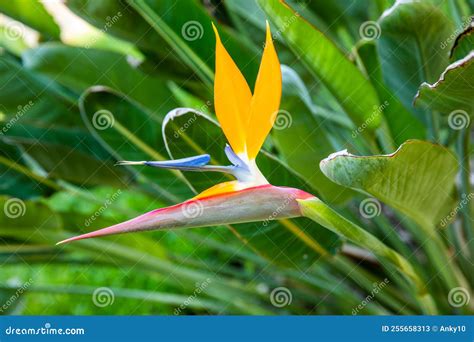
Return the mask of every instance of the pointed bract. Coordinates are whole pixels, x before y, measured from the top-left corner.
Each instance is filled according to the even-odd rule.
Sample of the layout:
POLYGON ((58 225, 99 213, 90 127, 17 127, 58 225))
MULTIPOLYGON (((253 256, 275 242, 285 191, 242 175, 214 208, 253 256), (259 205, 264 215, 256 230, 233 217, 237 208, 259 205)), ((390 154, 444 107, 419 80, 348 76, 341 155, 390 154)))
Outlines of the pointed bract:
POLYGON ((297 200, 300 199, 307 199, 313 196, 301 190, 292 188, 265 185, 234 192, 190 200, 173 206, 155 210, 125 222, 103 229, 61 241, 59 244, 90 238, 132 232, 153 230, 200 227, 260 221, 268 221, 276 219, 298 217, 302 215, 297 200))

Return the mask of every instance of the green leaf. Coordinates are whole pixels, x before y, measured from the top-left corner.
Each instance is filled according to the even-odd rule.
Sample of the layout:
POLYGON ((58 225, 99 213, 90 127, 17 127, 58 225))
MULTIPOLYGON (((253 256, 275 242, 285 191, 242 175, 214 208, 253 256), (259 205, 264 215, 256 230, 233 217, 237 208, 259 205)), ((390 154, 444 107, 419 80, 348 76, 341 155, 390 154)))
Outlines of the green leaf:
MULTIPOLYGON (((387 122, 391 134, 397 146, 410 139, 422 139, 426 138, 426 129, 420 120, 404 106, 398 98, 392 94, 389 88, 384 84, 379 57, 376 50, 376 45, 370 40, 359 45, 357 49, 358 54, 362 60, 364 67, 376 90, 382 104, 372 110, 382 112, 387 122)), ((356 134, 358 131, 352 131, 356 134)))
MULTIPOLYGON (((317 260, 321 254, 335 251, 339 246, 339 241, 335 235, 326 231, 319 226, 304 218, 233 225, 238 237, 248 244, 261 255, 279 264, 288 266, 294 263, 307 267, 317 260)), ((170 155, 174 158, 188 157, 200 153, 209 153, 212 158, 211 162, 220 165, 225 165, 229 164, 224 152, 226 141, 225 137, 217 123, 203 114, 191 109, 183 108, 178 111, 164 123, 163 132, 170 155)), ((262 151, 257 158, 257 164, 270 183, 279 186, 288 186, 306 190, 308 186, 304 181, 276 158, 266 152, 262 151)), ((186 172, 184 175, 195 188, 200 191, 220 182, 231 179, 212 173, 186 172)))
POLYGON ((43 172, 47 173, 51 177, 69 181, 82 185, 98 185, 105 184, 125 186, 130 180, 130 176, 122 169, 113 168, 113 159, 91 136, 82 130, 63 127, 47 127, 36 125, 25 125, 17 122, 6 133, 2 139, 17 146, 22 148, 23 154, 34 159, 43 172))
MULTIPOLYGON (((421 82, 434 82, 449 63, 448 51, 450 46, 444 46, 450 42, 453 29, 453 24, 440 9, 427 2, 404 1, 396 3, 393 7, 386 11, 379 21, 381 33, 377 46, 385 82, 402 102, 406 108, 411 108, 413 99, 421 82)), ((422 113, 418 113, 421 119, 422 113)))
POLYGON ((367 121, 370 116, 374 106, 378 106, 379 102, 376 92, 369 82, 357 68, 323 33, 303 19, 300 15, 285 4, 277 0, 271 0, 267 1, 259 0, 260 5, 283 36, 288 45, 313 73, 319 78, 335 97, 345 111, 358 126, 366 122, 368 129, 373 130, 381 123, 378 115, 367 121))
POLYGON ((10 238, 27 243, 50 243, 54 241, 54 237, 52 237, 47 233, 58 232, 62 229, 62 221, 59 215, 57 215, 45 205, 38 202, 30 201, 26 200, 24 201, 17 198, 11 198, 4 196, 0 196, 0 206, 4 211, 4 215, 0 215, 0 238, 10 238))
POLYGON ((290 67, 282 66, 283 86, 283 91, 281 104, 272 133, 272 138, 283 158, 291 168, 301 175, 308 183, 324 199, 331 202, 342 202, 348 198, 352 192, 327 179, 320 170, 318 166, 319 161, 324 158, 334 150, 327 136, 322 120, 314 115, 308 105, 302 100, 308 92, 298 75, 290 67))
MULTIPOLYGON (((80 108, 83 121, 91 133, 116 160, 130 160, 134 161, 147 160, 167 160, 167 153, 160 133, 161 127, 161 120, 123 94, 104 87, 95 87, 86 91, 80 99, 80 108)), ((148 167, 126 167, 130 172, 134 173, 139 181, 146 186, 147 190, 153 192, 168 203, 175 203, 192 196, 193 193, 179 171, 159 169, 148 167)))
MULTIPOLYGON (((153 28, 173 49, 183 62, 193 70, 208 87, 212 88, 214 73, 214 61, 215 39, 211 25, 212 19, 205 10, 198 2, 191 0, 176 1, 168 0, 157 1, 153 0, 134 0, 128 2, 153 28), (174 15, 170 15, 170 8, 173 8, 174 15)), ((258 64, 253 52, 236 36, 230 33, 224 28, 219 27, 221 38, 229 52, 252 87, 258 71, 258 64)), ((264 38, 262 34, 262 43, 264 38)))
POLYGON ((7 129, 19 120, 25 120, 47 124, 55 124, 59 123, 67 125, 74 125, 80 122, 80 118, 76 115, 66 115, 78 108, 72 105, 73 98, 66 91, 53 81, 47 79, 23 67, 17 60, 6 54, 2 54, 0 50, 0 81, 2 85, 0 93, 0 111, 6 114, 7 123, 3 124, 2 133, 6 133, 3 128, 7 129))
POLYGON ((474 18, 471 16, 471 22, 469 26, 457 37, 450 52, 450 58, 452 62, 463 58, 469 54, 470 52, 474 50, 474 18))
POLYGON ((4 143, 2 139, 0 139, 0 193, 24 199, 41 196, 46 193, 47 188, 28 176, 10 167, 10 163, 19 164, 25 167, 24 163, 22 160, 22 153, 17 147, 4 143), (5 161, 10 162, 5 165, 5 161))
POLYGON ((131 66, 123 55, 107 51, 91 49, 72 47, 58 43, 46 43, 35 49, 29 50, 22 56, 25 67, 48 77, 80 94, 89 87, 95 85, 103 85, 117 90, 131 98, 163 115, 176 105, 171 93, 162 79, 150 77, 131 66))
POLYGON ((351 155, 344 151, 333 154, 321 162, 321 169, 327 177, 340 184, 373 196, 402 212, 424 227, 433 227, 445 216, 453 203, 451 197, 458 168, 458 163, 454 154, 442 146, 422 141, 412 140, 402 144, 397 151, 390 155, 360 156, 351 155))
POLYGON ((427 107, 445 114, 451 113, 455 111, 466 111, 464 120, 468 120, 467 115, 474 115, 474 51, 473 51, 464 58, 450 65, 441 75, 439 79, 434 84, 423 83, 420 88, 415 98, 415 105, 427 107))
POLYGON ((164 45, 164 41, 152 31, 150 25, 145 22, 138 13, 121 1, 109 0, 98 1, 90 0, 69 0, 65 3, 69 9, 89 23, 102 30, 106 31, 107 33, 128 41, 132 43, 141 49, 154 51, 158 53, 168 54, 171 50, 164 45))
POLYGON ((15 19, 36 30, 48 37, 59 41, 60 35, 60 29, 50 14, 45 9, 40 1, 34 0, 23 0, 19 1, 4 1, 0 2, 0 12, 2 12, 8 16, 15 19))
POLYGON ((42 142, 50 144, 59 144, 81 152, 89 154, 95 158, 102 160, 112 160, 110 155, 92 136, 85 128, 58 126, 60 125, 53 126, 36 123, 32 123, 28 122, 24 123, 20 122, 15 122, 3 135, 9 140, 18 140, 21 145, 22 140, 30 143, 35 142, 42 142))

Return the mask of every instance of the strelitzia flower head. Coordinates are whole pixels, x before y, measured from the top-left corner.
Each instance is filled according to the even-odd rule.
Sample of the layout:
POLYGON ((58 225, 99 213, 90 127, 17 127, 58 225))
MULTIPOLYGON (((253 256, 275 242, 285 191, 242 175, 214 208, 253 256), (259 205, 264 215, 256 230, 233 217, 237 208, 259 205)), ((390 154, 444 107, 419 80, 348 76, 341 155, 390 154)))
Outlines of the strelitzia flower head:
MULTIPOLYGON (((259 70, 256 81, 253 95, 244 77, 225 48, 219 36, 217 28, 213 25, 216 37, 216 54, 214 89, 214 100, 216 115, 229 144, 224 148, 231 165, 225 166, 208 165, 211 159, 207 154, 187 158, 165 161, 121 161, 118 165, 142 165, 186 171, 207 171, 228 173, 234 176, 235 180, 218 184, 202 192, 193 198, 178 205, 155 210, 125 222, 113 226, 65 240, 59 243, 64 243, 82 239, 128 232, 161 229, 198 227, 259 221, 266 221, 272 219, 289 218, 301 216, 301 210, 296 200, 314 197, 299 189, 271 186, 258 168, 255 160, 263 144, 273 125, 279 108, 282 89, 282 79, 280 65, 273 43, 268 22, 266 28, 266 41, 259 70), (189 215, 187 208, 194 205, 199 209, 198 215, 189 215)), ((176 114, 176 110, 167 115, 176 114)))

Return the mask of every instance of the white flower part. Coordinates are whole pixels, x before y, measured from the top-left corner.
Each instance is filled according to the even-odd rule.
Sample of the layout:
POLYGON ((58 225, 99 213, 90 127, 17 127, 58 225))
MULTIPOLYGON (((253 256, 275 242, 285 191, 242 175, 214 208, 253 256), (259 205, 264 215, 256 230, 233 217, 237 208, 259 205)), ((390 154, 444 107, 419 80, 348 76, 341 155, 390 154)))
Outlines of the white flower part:
POLYGON ((255 159, 249 160, 246 153, 239 153, 237 155, 244 164, 240 166, 236 166, 233 173, 239 183, 238 190, 261 185, 270 184, 259 169, 255 161, 255 159))

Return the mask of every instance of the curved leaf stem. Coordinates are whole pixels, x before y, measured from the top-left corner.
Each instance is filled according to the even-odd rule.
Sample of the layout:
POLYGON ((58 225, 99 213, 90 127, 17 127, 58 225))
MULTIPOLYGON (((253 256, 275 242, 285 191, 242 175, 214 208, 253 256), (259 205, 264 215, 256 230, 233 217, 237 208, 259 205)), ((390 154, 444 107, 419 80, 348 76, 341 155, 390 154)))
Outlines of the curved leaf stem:
POLYGON ((407 260, 395 251, 387 246, 377 238, 362 228, 348 220, 339 214, 320 200, 314 197, 306 200, 298 200, 303 215, 322 225, 328 229, 369 250, 379 257, 389 262, 393 265, 404 275, 410 280, 414 287, 414 296, 418 301, 420 307, 425 314, 437 314, 437 309, 433 299, 428 292, 424 283, 407 260))

